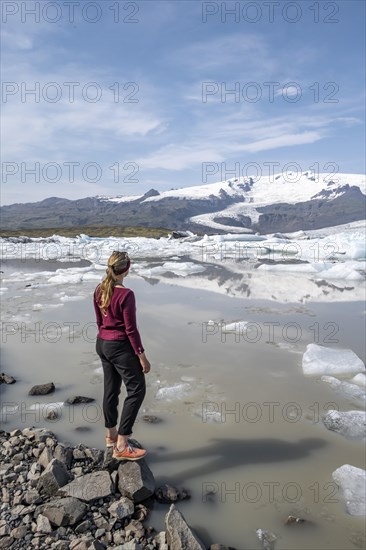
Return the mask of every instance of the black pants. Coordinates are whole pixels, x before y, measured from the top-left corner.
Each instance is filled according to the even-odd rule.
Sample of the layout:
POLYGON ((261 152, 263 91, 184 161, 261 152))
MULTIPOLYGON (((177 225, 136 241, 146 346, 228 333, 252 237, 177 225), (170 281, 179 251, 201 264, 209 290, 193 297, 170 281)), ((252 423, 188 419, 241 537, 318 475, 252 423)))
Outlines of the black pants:
POLYGON ((122 340, 104 340, 97 337, 96 342, 96 352, 99 356, 102 363, 104 374, 104 385, 103 410, 106 428, 111 428, 117 425, 119 396, 121 389, 121 383, 124 382, 127 392, 127 396, 124 402, 118 430, 119 435, 131 435, 133 426, 137 415, 146 393, 145 373, 143 373, 141 364, 132 347, 128 339, 122 340))

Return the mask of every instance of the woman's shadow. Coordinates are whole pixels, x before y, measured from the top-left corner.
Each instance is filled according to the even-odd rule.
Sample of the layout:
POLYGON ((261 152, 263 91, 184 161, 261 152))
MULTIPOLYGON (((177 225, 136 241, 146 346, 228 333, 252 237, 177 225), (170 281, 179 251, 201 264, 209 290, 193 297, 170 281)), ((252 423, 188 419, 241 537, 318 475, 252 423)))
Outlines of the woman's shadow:
POLYGON ((277 439, 235 439, 213 438, 209 446, 173 453, 165 454, 160 450, 157 454, 150 450, 146 458, 149 464, 171 461, 186 461, 196 459, 205 459, 204 463, 198 466, 193 466, 171 476, 175 484, 197 477, 207 477, 207 475, 249 464, 272 463, 299 460, 309 456, 316 450, 322 448, 327 444, 325 440, 318 438, 306 438, 293 442, 277 439))

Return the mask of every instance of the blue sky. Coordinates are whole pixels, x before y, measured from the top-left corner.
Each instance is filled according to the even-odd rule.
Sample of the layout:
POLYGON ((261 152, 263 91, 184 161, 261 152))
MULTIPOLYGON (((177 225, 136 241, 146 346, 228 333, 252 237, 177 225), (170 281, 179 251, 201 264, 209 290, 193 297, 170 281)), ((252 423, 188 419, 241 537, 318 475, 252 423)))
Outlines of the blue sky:
POLYGON ((40 3, 39 21, 23 7, 34 8, 35 2, 3 2, 2 25, 2 204, 37 201, 53 195, 73 199, 96 195, 139 195, 152 188, 163 190, 218 181, 234 175, 235 166, 239 174, 268 175, 268 163, 279 163, 274 172, 281 172, 288 163, 296 163, 304 171, 318 165, 322 173, 332 171, 331 163, 339 172, 364 173, 365 31, 365 4, 362 0, 272 2, 273 21, 265 1, 249 2, 151 1, 119 2, 119 21, 114 21, 116 0, 75 3, 73 23, 67 5, 61 1, 40 3), (236 16, 223 12, 236 5, 240 6, 236 16), (41 96, 20 93, 38 87, 41 96), (274 94, 270 101, 269 84, 273 83, 274 94), (237 95, 224 93, 236 87, 237 95), (36 175, 26 171, 36 166, 36 175), (93 102, 96 93, 102 94, 98 101, 93 102), (41 12, 46 3, 49 11, 41 12))

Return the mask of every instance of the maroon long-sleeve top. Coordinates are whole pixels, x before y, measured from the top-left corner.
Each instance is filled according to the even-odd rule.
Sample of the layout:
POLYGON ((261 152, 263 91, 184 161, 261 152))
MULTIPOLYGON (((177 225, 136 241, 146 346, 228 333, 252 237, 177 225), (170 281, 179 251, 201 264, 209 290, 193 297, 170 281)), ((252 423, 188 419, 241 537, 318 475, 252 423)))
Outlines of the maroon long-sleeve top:
POLYGON ((98 295, 98 285, 94 292, 94 305, 96 316, 96 321, 98 328, 98 332, 97 337, 106 340, 123 340, 128 338, 136 355, 144 352, 139 332, 137 327, 136 314, 136 305, 134 293, 131 289, 115 286, 113 290, 111 301, 106 310, 106 316, 100 309, 97 301, 98 295))

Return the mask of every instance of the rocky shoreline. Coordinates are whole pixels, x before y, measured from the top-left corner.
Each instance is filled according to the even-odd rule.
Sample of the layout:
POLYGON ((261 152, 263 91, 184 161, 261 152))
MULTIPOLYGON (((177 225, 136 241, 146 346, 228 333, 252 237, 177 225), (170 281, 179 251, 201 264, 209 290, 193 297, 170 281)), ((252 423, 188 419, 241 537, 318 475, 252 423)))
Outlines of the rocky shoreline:
MULTIPOLYGON (((117 461, 112 456, 112 447, 104 451, 83 445, 69 446, 59 442, 53 432, 44 428, 27 427, 9 432, 0 431, 1 454, 0 459, 0 476, 2 491, 2 500, 0 518, 0 548, 10 548, 16 550, 25 548, 65 550, 102 550, 110 548, 121 550, 206 550, 206 547, 189 526, 174 502, 190 497, 186 490, 179 491, 167 484, 156 489, 154 477, 145 460, 133 461, 117 461), (155 500, 171 504, 165 518, 165 531, 157 532, 153 527, 144 525, 155 500)), ((230 550, 226 546, 216 544, 209 546, 210 550, 230 550)), ((137 441, 131 440, 136 446, 140 446, 137 441)))

